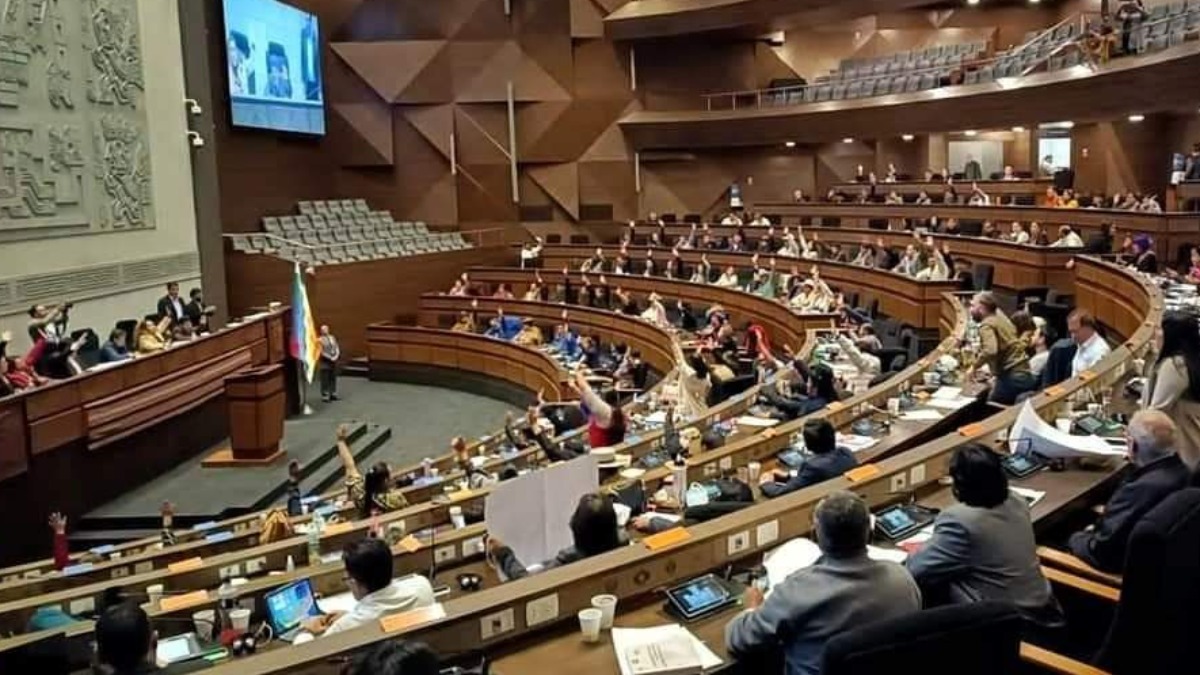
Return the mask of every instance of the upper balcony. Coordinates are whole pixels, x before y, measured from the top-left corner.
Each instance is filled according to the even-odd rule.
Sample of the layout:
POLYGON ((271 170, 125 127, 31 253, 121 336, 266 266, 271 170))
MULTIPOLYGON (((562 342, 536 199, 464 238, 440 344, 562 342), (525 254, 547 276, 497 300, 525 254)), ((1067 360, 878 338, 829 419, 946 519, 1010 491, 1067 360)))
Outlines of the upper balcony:
POLYGON ((1002 128, 1037 121, 1103 121, 1128 115, 1195 108, 1200 99, 1194 76, 1200 66, 1200 25, 1187 24, 1191 16, 1167 17, 1142 27, 1136 36, 1138 53, 1102 63, 1083 48, 1082 37, 1058 42, 1049 48, 1030 42, 1007 54, 958 65, 954 71, 932 69, 896 75, 859 77, 852 81, 817 82, 801 88, 720 93, 695 99, 695 110, 635 111, 620 120, 621 127, 637 150, 718 147, 783 143, 820 143, 869 133, 872 138, 983 128, 1002 128))

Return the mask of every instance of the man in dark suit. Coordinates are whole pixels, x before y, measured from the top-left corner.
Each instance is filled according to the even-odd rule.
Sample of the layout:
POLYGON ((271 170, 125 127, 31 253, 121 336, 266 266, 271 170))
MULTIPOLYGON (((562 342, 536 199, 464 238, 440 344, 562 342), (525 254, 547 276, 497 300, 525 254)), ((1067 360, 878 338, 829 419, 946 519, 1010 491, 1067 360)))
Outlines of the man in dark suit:
POLYGON ((802 433, 808 454, 804 462, 794 475, 778 473, 765 473, 760 482, 760 490, 765 497, 774 498, 838 476, 857 466, 857 460, 848 449, 838 446, 836 442, 836 430, 827 419, 815 419, 806 421, 802 433))
POLYGON ((215 311, 215 307, 204 304, 201 288, 192 288, 189 294, 189 302, 184 308, 184 318, 191 323, 193 329, 196 334, 210 333, 209 318, 215 311))
POLYGON ((167 285, 167 294, 158 301, 157 306, 157 314, 161 317, 170 317, 172 326, 177 323, 186 318, 185 304, 179 293, 179 283, 170 281, 167 285))
POLYGON ((927 607, 933 598, 959 604, 983 601, 999 601, 1015 605, 1027 621, 1046 628, 1054 628, 1063 625, 1062 611, 1040 569, 1029 508, 1023 498, 1009 491, 1007 478, 998 456, 983 445, 971 443, 956 449, 949 466, 954 494, 959 503, 942 511, 935 520, 933 537, 904 563, 921 588, 927 607))
POLYGON ((1177 429, 1170 417, 1158 410, 1144 410, 1133 415, 1128 427, 1129 457, 1134 467, 1111 497, 1098 521, 1084 530, 1074 533, 1069 540, 1070 552, 1094 567, 1107 572, 1119 573, 1123 570, 1129 537, 1139 520, 1165 498, 1187 484, 1189 471, 1175 451, 1177 429))

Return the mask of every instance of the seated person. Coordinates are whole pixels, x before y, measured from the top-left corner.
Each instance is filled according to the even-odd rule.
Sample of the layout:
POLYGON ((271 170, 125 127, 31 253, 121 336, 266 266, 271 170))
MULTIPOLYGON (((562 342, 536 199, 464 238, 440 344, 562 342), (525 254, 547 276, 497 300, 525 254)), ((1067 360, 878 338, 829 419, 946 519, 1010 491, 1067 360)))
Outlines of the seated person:
POLYGON ((150 354, 160 351, 166 348, 169 342, 169 335, 168 331, 172 323, 170 316, 159 317, 155 315, 147 315, 137 327, 135 338, 136 351, 139 355, 150 354))
POLYGON ((560 353, 569 360, 573 361, 579 359, 583 356, 578 333, 565 321, 555 327, 555 335, 551 345, 560 353))
MULTIPOLYGON (((528 407, 525 417, 525 424, 519 429, 514 428, 512 412, 506 414, 505 429, 506 438, 513 447, 519 450, 524 449, 536 444, 551 461, 567 461, 574 459, 576 455, 565 450, 553 441, 552 434, 554 430, 553 423, 549 420, 540 416, 540 405, 528 407)), ((539 404, 544 404, 540 397, 539 404)))
POLYGON ((1029 508, 1024 499, 1009 490, 1007 476, 998 456, 982 444, 970 443, 956 449, 951 460, 949 470, 957 503, 942 511, 935 520, 933 536, 904 563, 920 587, 927 606, 943 601, 960 604, 982 601, 997 601, 1013 604, 1027 621, 1045 628, 1061 627, 1064 622, 1062 611, 1041 571, 1029 508))
POLYGON ((805 380, 802 394, 781 390, 778 381, 773 395, 770 387, 764 389, 763 392, 769 403, 780 410, 785 419, 793 420, 822 409, 831 402, 839 399, 834 383, 833 371, 826 364, 816 364, 809 372, 805 380))
MULTIPOLYGON (((559 551, 555 559, 542 563, 543 570, 572 563, 619 548, 627 544, 627 539, 617 524, 617 517, 611 499, 601 494, 592 493, 582 496, 569 523, 575 545, 559 551)), ((518 560, 512 550, 495 538, 488 538, 488 560, 506 580, 518 579, 529 575, 527 568, 518 560)))
POLYGON ((629 349, 624 359, 614 373, 613 378, 618 381, 618 386, 623 389, 645 390, 648 384, 649 372, 649 366, 643 361, 639 350, 629 349))
POLYGON ((315 635, 328 636, 376 622, 381 617, 431 606, 435 603, 433 589, 428 579, 419 575, 412 575, 393 581, 393 557, 388 545, 381 539, 369 537, 346 544, 342 557, 346 573, 345 579, 350 591, 357 602, 351 612, 327 614, 307 619, 303 625, 305 630, 315 635))
POLYGON ((441 671, 439 660, 435 653, 424 643, 399 639, 377 643, 373 648, 358 656, 348 667, 347 675, 439 675, 441 671))
POLYGON ((524 325, 513 339, 514 344, 531 347, 540 346, 544 341, 543 335, 541 329, 533 323, 529 323, 524 325))
POLYGON ((486 336, 509 341, 513 340, 523 327, 524 321, 519 317, 509 316, 505 315, 502 309, 497 309, 497 316, 490 321, 488 329, 484 333, 486 336))
POLYGON ((130 359, 134 356, 129 351, 127 345, 127 336, 125 331, 119 328, 115 328, 110 334, 109 338, 101 347, 99 354, 99 363, 107 363, 118 362, 130 359))
POLYGON ((1115 573, 1122 573, 1129 537, 1139 520, 1165 498, 1186 485, 1189 471, 1176 452, 1177 433, 1176 424, 1165 414, 1155 409, 1137 412, 1130 421, 1127 431, 1128 455, 1133 467, 1110 498, 1097 522, 1070 536, 1069 547, 1071 553, 1100 570, 1115 573))
POLYGON ((451 328, 452 331, 461 332, 475 333, 477 330, 475 315, 471 312, 464 311, 460 313, 458 318, 451 328))
POLYGON ((189 303, 184 306, 184 317, 191 325, 194 334, 205 334, 210 332, 209 318, 217 311, 215 306, 204 304, 203 295, 200 288, 192 288, 189 293, 189 303))
POLYGON ((337 428, 337 450, 346 474, 345 483, 348 495, 361 518, 370 518, 374 512, 386 513, 406 507, 408 503, 402 492, 391 485, 391 468, 384 462, 379 462, 370 469, 365 476, 361 474, 347 441, 349 430, 344 423, 337 428))
POLYGON ((814 514, 814 530, 822 555, 813 565, 795 572, 774 588, 767 599, 755 585, 747 589, 743 602, 745 610, 728 623, 725 630, 726 647, 733 657, 742 657, 770 650, 783 649, 786 675, 818 675, 826 642, 835 636, 873 621, 898 617, 921 610, 921 596, 917 585, 907 571, 897 563, 873 560, 866 555, 871 527, 868 508, 861 497, 839 490, 817 504, 814 514))
POLYGON ((168 675, 193 672, 210 667, 209 663, 202 659, 160 668, 155 664, 157 636, 152 630, 149 618, 144 610, 132 602, 125 602, 108 607, 100 616, 95 625, 96 657, 100 664, 109 668, 112 675, 140 675, 148 673, 162 673, 168 675))
POLYGON ((863 351, 845 332, 839 332, 836 337, 837 343, 842 350, 846 353, 849 359, 864 377, 878 375, 882 370, 881 360, 878 356, 863 351))
POLYGON ((802 433, 806 449, 805 460, 802 466, 796 470, 794 475, 779 471, 764 473, 760 480, 760 489, 764 497, 772 498, 778 497, 841 475, 859 464, 853 454, 847 449, 837 445, 835 427, 826 419, 813 419, 805 422, 802 433))

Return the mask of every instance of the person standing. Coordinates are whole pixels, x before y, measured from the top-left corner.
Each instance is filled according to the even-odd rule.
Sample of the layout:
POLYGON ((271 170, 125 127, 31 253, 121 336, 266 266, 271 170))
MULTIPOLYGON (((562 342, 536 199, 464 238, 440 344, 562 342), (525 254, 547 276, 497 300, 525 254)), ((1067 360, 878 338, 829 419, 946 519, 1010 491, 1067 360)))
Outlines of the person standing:
POLYGON ((1021 340, 1014 324, 998 307, 995 297, 988 291, 977 294, 971 301, 969 310, 972 318, 980 324, 979 333, 981 345, 976 365, 987 365, 994 379, 990 400, 1005 405, 1012 405, 1021 394, 1034 390, 1038 384, 1030 371, 1025 343, 1021 340))
POLYGON ((180 296, 180 290, 178 282, 169 282, 166 287, 168 293, 160 299, 157 304, 157 316, 162 317, 168 317, 171 325, 186 319, 185 303, 180 296))
POLYGON ((321 325, 319 331, 320 354, 319 363, 320 386, 322 401, 327 402, 339 400, 337 392, 337 363, 340 358, 340 348, 336 338, 330 331, 328 325, 321 325))

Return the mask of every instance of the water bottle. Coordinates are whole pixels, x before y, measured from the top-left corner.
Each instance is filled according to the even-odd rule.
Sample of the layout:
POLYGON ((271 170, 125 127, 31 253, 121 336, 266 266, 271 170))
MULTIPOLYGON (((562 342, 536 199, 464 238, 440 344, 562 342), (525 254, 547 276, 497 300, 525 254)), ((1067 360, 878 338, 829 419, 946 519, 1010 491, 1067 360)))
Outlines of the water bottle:
POLYGON ((672 469, 673 481, 673 486, 676 498, 681 507, 684 505, 684 500, 688 485, 687 482, 687 464, 685 459, 680 456, 676 460, 672 469))
POLYGON ((307 535, 308 553, 308 563, 311 565, 316 565, 320 563, 320 541, 321 533, 324 528, 324 520, 319 512, 314 512, 307 535))

